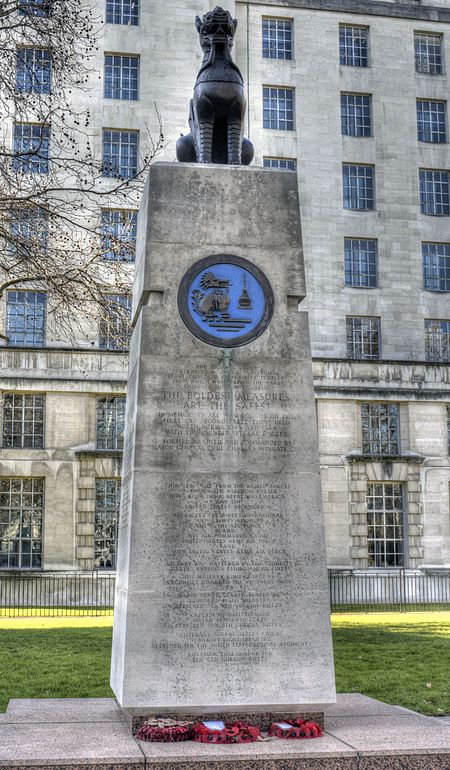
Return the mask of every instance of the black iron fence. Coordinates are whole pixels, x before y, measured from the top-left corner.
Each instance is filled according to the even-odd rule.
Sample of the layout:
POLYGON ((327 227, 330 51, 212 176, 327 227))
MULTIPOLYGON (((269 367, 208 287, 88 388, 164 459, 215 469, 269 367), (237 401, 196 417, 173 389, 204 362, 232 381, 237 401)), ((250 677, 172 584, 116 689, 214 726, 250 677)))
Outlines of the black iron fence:
POLYGON ((450 610, 450 571, 415 571, 403 569, 382 571, 329 571, 330 604, 332 612, 408 612, 432 610, 450 610))
POLYGON ((39 616, 66 616, 83 615, 88 616, 109 615, 113 614, 115 585, 115 574, 94 571, 89 573, 76 572, 72 573, 26 573, 10 572, 0 573, 0 617, 39 616))
MULTIPOLYGON (((41 616, 71 616, 80 615, 88 616, 111 615, 114 611, 115 573, 95 571, 88 573, 72 573, 0 572, 0 617, 41 616)), ((368 571, 329 571, 330 604, 332 612, 380 612, 391 611, 400 612, 434 610, 450 610, 450 571, 412 571, 402 569, 382 572, 368 571)))

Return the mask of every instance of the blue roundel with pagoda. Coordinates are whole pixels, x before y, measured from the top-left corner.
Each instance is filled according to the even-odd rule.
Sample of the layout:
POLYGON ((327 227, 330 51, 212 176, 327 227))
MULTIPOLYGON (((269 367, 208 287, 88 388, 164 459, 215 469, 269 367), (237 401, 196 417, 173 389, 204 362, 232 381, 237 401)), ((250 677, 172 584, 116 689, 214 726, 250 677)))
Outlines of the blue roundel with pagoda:
POLYGON ((180 284, 178 295, 178 305, 181 316, 188 329, 197 337, 207 343, 219 347, 234 347, 247 344, 262 334, 270 322, 272 315, 274 302, 272 289, 267 278, 257 266, 245 259, 232 255, 213 255, 197 262, 186 272, 180 284))

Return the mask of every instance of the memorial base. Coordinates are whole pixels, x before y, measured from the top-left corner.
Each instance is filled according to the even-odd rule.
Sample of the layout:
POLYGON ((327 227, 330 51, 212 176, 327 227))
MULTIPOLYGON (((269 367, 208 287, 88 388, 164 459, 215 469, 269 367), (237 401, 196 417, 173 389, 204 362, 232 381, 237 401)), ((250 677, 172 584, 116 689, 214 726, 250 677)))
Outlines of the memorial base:
POLYGON ((197 722, 201 722, 205 720, 220 720, 230 723, 241 721, 257 726, 263 731, 267 731, 271 723, 276 722, 286 722, 290 723, 298 717, 318 723, 323 729, 324 725, 324 712, 271 712, 257 712, 259 713, 236 711, 232 712, 200 713, 195 714, 165 713, 163 715, 158 712, 149 713, 148 710, 145 714, 140 710, 135 710, 123 709, 124 713, 128 721, 131 722, 132 732, 134 736, 141 726, 146 720, 161 716, 170 719, 179 719, 197 722))
POLYGON ((348 770, 450 770, 450 723, 376 701, 359 694, 338 695, 337 701, 325 716, 325 733, 323 737, 310 740, 273 740, 259 743, 235 745, 199 744, 191 741, 179 743, 143 743, 133 738, 126 715, 113 699, 43 699, 10 701, 6 714, 0 714, 0 769, 5 770, 348 770))

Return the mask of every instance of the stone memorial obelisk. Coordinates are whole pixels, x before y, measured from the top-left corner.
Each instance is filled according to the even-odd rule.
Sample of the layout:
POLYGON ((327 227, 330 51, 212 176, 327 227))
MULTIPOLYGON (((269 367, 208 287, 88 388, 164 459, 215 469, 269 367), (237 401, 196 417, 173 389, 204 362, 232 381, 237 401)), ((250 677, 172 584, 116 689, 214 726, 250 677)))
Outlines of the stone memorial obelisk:
POLYGON ((251 143, 242 136, 243 105, 234 106, 227 125, 220 110, 234 88, 241 93, 234 63, 229 81, 225 80, 235 25, 230 16, 217 8, 197 23, 206 58, 191 108, 191 133, 179 143, 180 163, 155 163, 151 168, 140 212, 133 314, 135 326, 131 342, 111 682, 120 706, 142 714, 289 714, 322 712, 335 698, 316 421, 307 314, 300 310, 305 284, 296 173, 239 165, 252 159, 251 143), (210 113, 201 99, 214 103, 211 88, 218 65, 220 99, 210 113), (204 119, 206 112, 214 127, 210 130, 204 119))

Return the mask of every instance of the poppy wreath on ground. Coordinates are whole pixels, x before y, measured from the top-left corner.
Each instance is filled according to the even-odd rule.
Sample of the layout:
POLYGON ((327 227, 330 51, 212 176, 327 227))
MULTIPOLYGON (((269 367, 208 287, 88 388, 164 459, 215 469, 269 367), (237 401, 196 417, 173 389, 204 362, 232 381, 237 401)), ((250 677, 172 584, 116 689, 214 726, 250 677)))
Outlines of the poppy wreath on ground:
POLYGON ((193 726, 193 722, 180 721, 168 719, 150 719, 143 723, 136 734, 137 738, 143 741, 164 742, 174 742, 190 740, 193 734, 192 730, 193 726))
POLYGON ((193 737, 194 741, 208 743, 220 744, 241 743, 247 743, 256 741, 261 738, 261 733, 259 728, 243 722, 236 722, 232 724, 225 724, 225 728, 221 730, 211 729, 203 723, 196 724, 193 728, 193 737))
POLYGON ((322 728, 315 722, 305 720, 297 717, 290 727, 287 723, 272 723, 269 728, 268 733, 269 736, 273 737, 289 739, 304 739, 321 737, 324 734, 322 728))

